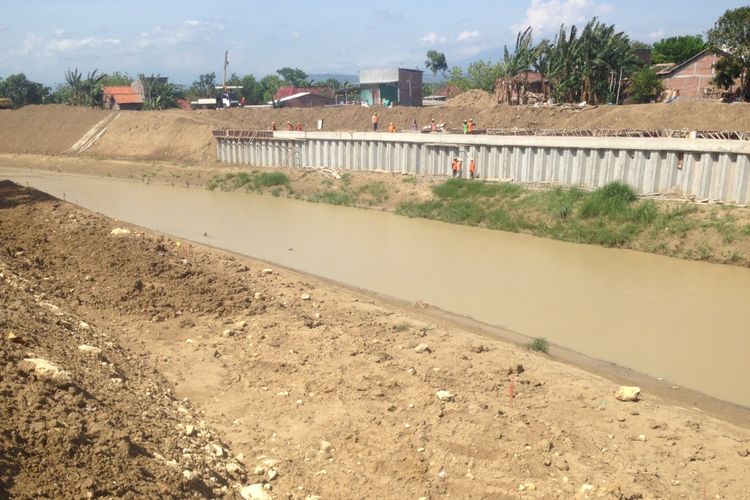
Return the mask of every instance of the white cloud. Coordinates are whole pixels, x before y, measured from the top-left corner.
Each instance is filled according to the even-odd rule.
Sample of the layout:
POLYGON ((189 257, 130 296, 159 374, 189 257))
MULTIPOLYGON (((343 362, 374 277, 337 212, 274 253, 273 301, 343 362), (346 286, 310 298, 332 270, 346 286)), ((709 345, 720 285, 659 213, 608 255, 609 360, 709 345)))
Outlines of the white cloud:
POLYGON ((652 32, 648 34, 648 37, 652 40, 656 41, 660 40, 664 38, 666 34, 664 27, 660 27, 657 31, 652 32))
POLYGON ((420 38, 421 42, 426 45, 431 45, 442 44, 447 43, 448 40, 447 37, 439 35, 435 32, 431 32, 420 38))
POLYGON ((27 33, 23 43, 23 47, 20 52, 21 55, 28 55, 40 48, 44 45, 44 38, 40 36, 33 33, 27 33))
POLYGON ((611 4, 599 3, 595 0, 532 0, 531 4, 526 13, 526 17, 520 24, 513 26, 513 31, 520 31, 530 26, 535 33, 551 33, 557 31, 562 23, 568 26, 586 21, 592 17, 611 12, 615 7, 611 4))
POLYGON ((485 48, 480 45, 468 45, 470 46, 463 47, 460 52, 461 52, 461 55, 466 56, 473 56, 477 54, 483 50, 485 48))
POLYGON ((475 39, 479 37, 479 32, 475 30, 476 31, 468 31, 468 30, 460 33, 457 38, 457 42, 467 42, 475 39))
POLYGON ((53 40, 46 44, 46 48, 55 52, 68 52, 91 48, 92 49, 97 49, 109 46, 118 46, 122 43, 120 39, 102 39, 91 37, 79 39, 65 39, 53 40))
POLYGON ((170 26, 156 26, 152 31, 150 35, 154 38, 155 43, 164 43, 170 45, 180 45, 203 41, 204 42, 210 41, 217 32, 223 31, 224 26, 218 23, 193 20, 187 20, 181 24, 170 26))
POLYGON ((299 38, 301 37, 301 33, 296 31, 294 31, 290 33, 290 36, 293 38, 299 38))

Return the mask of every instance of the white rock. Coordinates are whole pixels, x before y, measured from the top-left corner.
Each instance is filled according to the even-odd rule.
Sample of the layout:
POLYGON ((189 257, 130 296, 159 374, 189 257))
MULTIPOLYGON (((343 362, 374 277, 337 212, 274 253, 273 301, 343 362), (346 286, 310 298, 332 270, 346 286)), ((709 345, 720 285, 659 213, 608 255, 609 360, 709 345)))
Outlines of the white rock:
POLYGON ((332 449, 332 444, 329 442, 325 440, 320 442, 320 449, 322 452, 327 453, 332 449))
POLYGON ((23 371, 33 371, 38 378, 42 380, 46 380, 61 384, 72 382, 72 375, 67 371, 47 360, 40 358, 25 358, 22 362, 22 368, 26 369, 23 371))
POLYGON ((87 323, 81 320, 80 320, 78 325, 79 329, 87 331, 88 330, 90 330, 90 325, 87 323))
POLYGON ((640 393, 641 391, 640 387, 634 386, 620 386, 615 394, 616 399, 626 402, 634 402, 639 400, 640 393))
POLYGON ((128 229, 124 228, 115 228, 111 230, 111 235, 116 236, 121 236, 128 235, 132 232, 128 229))
POLYGON ((417 353, 431 352, 431 350, 428 344, 424 343, 421 343, 415 347, 414 350, 417 353))
POLYGON ((450 392, 446 390, 441 390, 436 393, 436 395, 440 401, 445 402, 454 401, 455 395, 450 392))
POLYGON ((265 491, 262 483, 256 483, 243 487, 240 491, 241 497, 245 500, 271 500, 275 497, 266 491, 265 491))
POLYGON ((260 292, 255 292, 254 297, 257 300, 261 298, 262 296, 260 292))
POLYGON ((213 444, 213 448, 214 450, 215 456, 220 457, 224 456, 224 452, 223 448, 219 445, 213 444))
POLYGON ((593 491, 594 490, 594 486, 592 484, 588 484, 586 483, 582 485, 580 491, 583 494, 585 494, 593 491))
POLYGON ((302 294, 301 297, 301 299, 307 301, 311 298, 309 294, 302 294))
POLYGON ((272 274, 273 272, 274 271, 270 268, 266 268, 262 270, 262 274, 266 275, 267 274, 272 274))
POLYGON ((97 347, 89 345, 83 344, 78 346, 79 351, 83 352, 88 354, 97 355, 101 353, 101 349, 97 347))
POLYGON ((266 468, 261 465, 259 465, 255 467, 254 472, 255 475, 264 475, 266 471, 266 468))
POLYGON ((231 463, 227 463, 225 467, 228 474, 233 475, 237 473, 241 469, 240 465, 236 464, 237 463, 229 462, 231 463))
POLYGON ((277 393, 276 396, 281 397, 285 397, 289 395, 289 392, 287 391, 281 391, 277 393))
POLYGON ((190 424, 187 424, 185 428, 185 434, 188 436, 192 436, 194 432, 194 426, 190 424))
POLYGON ((278 471, 274 470, 276 469, 272 469, 268 471, 268 476, 270 482, 278 477, 278 471))

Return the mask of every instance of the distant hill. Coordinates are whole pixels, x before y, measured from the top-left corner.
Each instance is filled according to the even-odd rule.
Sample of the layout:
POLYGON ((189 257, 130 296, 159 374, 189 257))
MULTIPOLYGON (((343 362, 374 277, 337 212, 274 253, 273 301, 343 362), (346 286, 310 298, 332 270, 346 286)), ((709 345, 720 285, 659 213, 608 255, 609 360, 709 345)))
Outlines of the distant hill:
POLYGON ((342 83, 344 82, 355 83, 359 83, 359 76, 350 74, 313 74, 308 76, 308 78, 313 80, 316 82, 324 82, 332 77, 342 83))

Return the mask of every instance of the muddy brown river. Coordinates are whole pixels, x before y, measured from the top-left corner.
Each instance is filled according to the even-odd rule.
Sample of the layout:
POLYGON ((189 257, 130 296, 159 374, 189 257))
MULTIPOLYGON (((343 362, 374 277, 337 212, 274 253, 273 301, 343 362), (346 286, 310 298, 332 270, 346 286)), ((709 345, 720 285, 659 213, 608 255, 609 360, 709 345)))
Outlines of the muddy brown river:
POLYGON ((530 337, 546 337, 550 342, 594 358, 608 361, 749 408, 750 404, 750 269, 682 260, 631 251, 567 243, 521 235, 396 216, 392 214, 241 193, 226 193, 139 183, 113 179, 0 167, 0 177, 29 185, 92 210, 179 237, 215 246, 407 301, 419 301, 530 337))

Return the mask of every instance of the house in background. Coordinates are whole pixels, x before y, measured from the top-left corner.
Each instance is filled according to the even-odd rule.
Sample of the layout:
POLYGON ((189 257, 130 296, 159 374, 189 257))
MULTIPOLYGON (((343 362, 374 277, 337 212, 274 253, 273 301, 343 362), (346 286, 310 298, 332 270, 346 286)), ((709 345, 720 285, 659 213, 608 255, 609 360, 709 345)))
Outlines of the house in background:
POLYGON ((277 102, 281 103, 285 107, 294 107, 298 108, 311 107, 316 107, 329 105, 333 105, 335 102, 335 98, 310 92, 300 92, 280 98, 277 102))
POLYGON ((121 110, 142 110, 144 103, 143 94, 132 85, 130 86, 116 86, 104 87, 103 92, 103 107, 106 109, 121 110))
POLYGON ((297 87, 293 86, 283 86, 278 88, 274 95, 273 99, 277 101, 296 94, 307 93, 315 94, 331 98, 334 98, 334 91, 333 87, 321 86, 297 87))
POLYGON ((423 72, 420 70, 400 68, 388 69, 362 70, 359 75, 360 102, 370 105, 385 105, 389 104, 411 106, 422 106, 423 95, 422 94, 423 72))
MULTIPOLYGON (((714 66, 723 55, 711 53, 708 49, 697 54, 683 63, 659 70, 658 73, 667 91, 677 91, 680 97, 700 98, 705 97, 718 97, 723 92, 711 83, 716 74, 714 66)), ((735 91, 738 83, 729 91, 735 91)))

